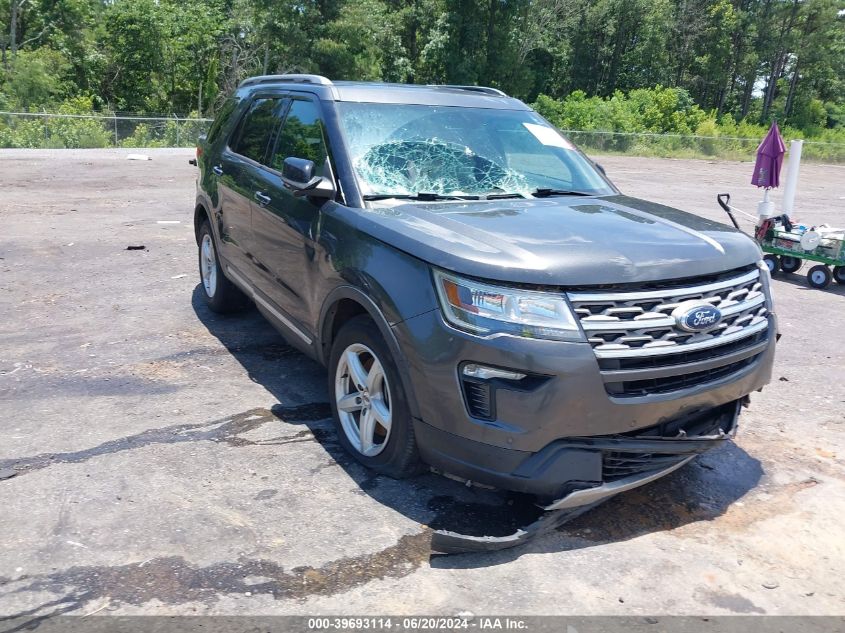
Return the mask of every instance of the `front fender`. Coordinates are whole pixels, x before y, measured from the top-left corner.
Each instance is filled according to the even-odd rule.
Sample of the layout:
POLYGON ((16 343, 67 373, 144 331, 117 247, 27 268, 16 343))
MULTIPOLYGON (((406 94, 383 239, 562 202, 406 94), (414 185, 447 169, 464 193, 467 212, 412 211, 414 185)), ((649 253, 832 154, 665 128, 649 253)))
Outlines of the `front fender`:
POLYGON ((418 418, 419 412, 414 386, 410 376, 408 358, 404 351, 400 346, 390 323, 373 299, 357 288, 350 285, 344 285, 336 288, 328 295, 321 310, 319 324, 320 339, 319 352, 319 359, 322 364, 327 365, 330 357, 331 328, 334 315, 334 311, 339 303, 345 299, 354 301, 363 307, 366 312, 377 326, 389 349, 394 359, 401 378, 412 416, 418 418))

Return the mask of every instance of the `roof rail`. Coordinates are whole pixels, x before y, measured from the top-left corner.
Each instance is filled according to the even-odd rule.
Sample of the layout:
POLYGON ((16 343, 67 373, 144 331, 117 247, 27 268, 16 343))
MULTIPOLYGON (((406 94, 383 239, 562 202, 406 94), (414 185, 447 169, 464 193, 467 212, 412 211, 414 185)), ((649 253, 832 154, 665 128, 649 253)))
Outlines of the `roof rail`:
POLYGON ((508 95, 504 92, 496 88, 480 86, 460 85, 440 85, 431 87, 439 87, 464 90, 468 91, 477 92, 489 95, 507 97, 508 95))
POLYGON ((323 76, 307 74, 283 74, 281 75, 269 75, 257 76, 246 79, 240 83, 239 88, 248 86, 269 83, 284 82, 313 84, 329 86, 333 85, 330 79, 323 76))

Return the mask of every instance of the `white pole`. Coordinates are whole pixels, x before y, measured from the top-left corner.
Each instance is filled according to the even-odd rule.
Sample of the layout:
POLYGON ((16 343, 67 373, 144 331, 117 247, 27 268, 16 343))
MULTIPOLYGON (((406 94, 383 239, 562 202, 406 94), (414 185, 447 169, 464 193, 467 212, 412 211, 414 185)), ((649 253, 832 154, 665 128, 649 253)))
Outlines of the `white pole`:
POLYGON ((757 208, 758 218, 757 226, 760 226, 763 220, 767 219, 773 216, 775 210, 774 203, 769 200, 770 187, 766 187, 764 190, 764 200, 759 203, 757 208))
POLYGON ((784 189, 782 207, 784 215, 792 215, 795 196, 797 188, 801 155, 802 152, 803 140, 792 140, 790 146, 786 177, 786 183, 784 189))

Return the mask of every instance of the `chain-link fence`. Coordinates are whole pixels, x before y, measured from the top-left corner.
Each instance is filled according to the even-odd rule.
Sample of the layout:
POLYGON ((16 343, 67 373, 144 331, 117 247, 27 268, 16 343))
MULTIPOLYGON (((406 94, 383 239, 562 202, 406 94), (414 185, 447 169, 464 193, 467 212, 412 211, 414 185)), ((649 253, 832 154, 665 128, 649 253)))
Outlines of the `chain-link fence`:
MULTIPOLYGON (((206 132, 212 119, 168 117, 144 117, 117 115, 95 115, 0 112, 0 148, 92 148, 115 147, 139 148, 162 147, 193 147, 199 135, 206 132)), ((588 154, 605 154, 609 153, 642 156, 744 160, 752 160, 760 139, 712 136, 564 130, 565 134, 588 154)), ((845 164, 845 143, 805 141, 802 156, 803 160, 845 164)))
MULTIPOLYGON (((714 158, 732 160, 751 160, 755 157, 756 151, 761 139, 715 136, 637 133, 625 133, 593 131, 563 130, 565 134, 587 154, 621 154, 637 156, 671 157, 678 158, 714 158)), ((802 152, 802 160, 843 164, 845 160, 845 143, 833 143, 804 140, 802 152)))
POLYGON ((199 135, 206 132, 211 123, 211 119, 169 117, 145 117, 114 115, 96 115, 0 112, 0 148, 98 148, 115 147, 140 148, 163 147, 193 147, 199 135))

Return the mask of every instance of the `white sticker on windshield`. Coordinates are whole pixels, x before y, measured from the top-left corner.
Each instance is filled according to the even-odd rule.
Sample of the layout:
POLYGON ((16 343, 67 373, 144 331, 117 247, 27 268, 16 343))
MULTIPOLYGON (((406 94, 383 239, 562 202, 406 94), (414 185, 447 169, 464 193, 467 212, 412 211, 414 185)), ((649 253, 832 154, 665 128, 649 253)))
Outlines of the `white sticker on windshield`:
POLYGON ((574 150, 574 146, 564 138, 554 129, 546 126, 525 122, 522 123, 528 131, 544 145, 563 148, 569 150, 574 150))

